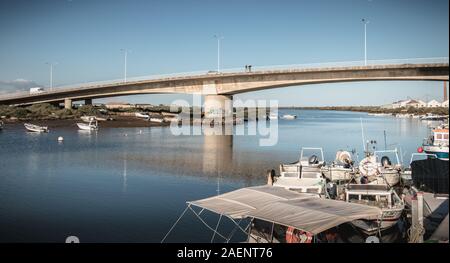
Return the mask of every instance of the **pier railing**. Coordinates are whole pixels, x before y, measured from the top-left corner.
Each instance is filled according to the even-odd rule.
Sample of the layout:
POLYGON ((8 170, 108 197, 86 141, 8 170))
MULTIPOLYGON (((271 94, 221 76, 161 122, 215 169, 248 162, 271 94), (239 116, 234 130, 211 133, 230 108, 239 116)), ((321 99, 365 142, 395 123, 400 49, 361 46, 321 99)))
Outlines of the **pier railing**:
MULTIPOLYGON (((88 82, 83 83, 57 86, 50 90, 46 90, 40 93, 32 94, 28 91, 24 91, 2 94, 0 94, 0 100, 4 100, 18 98, 38 96, 46 94, 55 94, 63 92, 68 92, 77 90, 97 88, 121 85, 139 84, 141 82, 156 80, 174 79, 190 77, 195 77, 211 75, 229 74, 236 73, 238 74, 248 72, 243 65, 242 67, 236 68, 222 69, 220 72, 208 70, 165 74, 152 75, 136 77, 127 77, 126 83, 122 77, 122 79, 88 82)), ((358 67, 388 65, 398 65, 431 64, 449 64, 449 57, 436 57, 434 58, 421 58, 399 59, 373 60, 369 60, 366 62, 362 60, 356 61, 333 62, 283 65, 261 66, 251 66, 251 72, 295 71, 295 70, 310 69, 320 69, 346 67, 358 67)))

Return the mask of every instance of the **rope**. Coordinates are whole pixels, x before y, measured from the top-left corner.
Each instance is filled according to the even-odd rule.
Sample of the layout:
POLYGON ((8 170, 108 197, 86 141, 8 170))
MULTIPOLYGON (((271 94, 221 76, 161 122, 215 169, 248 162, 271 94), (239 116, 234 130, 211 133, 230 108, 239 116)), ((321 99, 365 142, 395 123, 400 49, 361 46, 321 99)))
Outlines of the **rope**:
POLYGON ((225 240, 228 239, 222 235, 209 226, 190 206, 189 208, 195 215, 206 227, 212 231, 216 232, 216 234, 225 240))
POLYGON ((421 241, 422 237, 425 233, 425 229, 424 228, 421 224, 417 223, 413 225, 407 230, 407 232, 409 243, 418 243, 421 241))
POLYGON ((220 216, 217 224, 212 237, 210 243, 213 243, 215 235, 218 229, 222 216, 222 213, 220 216))
POLYGON ((189 204, 180 216, 173 225, 170 229, 166 234, 162 240, 161 239, 161 243, 163 243, 167 237, 169 235, 176 225, 184 215, 186 212, 190 207, 190 206, 189 204))

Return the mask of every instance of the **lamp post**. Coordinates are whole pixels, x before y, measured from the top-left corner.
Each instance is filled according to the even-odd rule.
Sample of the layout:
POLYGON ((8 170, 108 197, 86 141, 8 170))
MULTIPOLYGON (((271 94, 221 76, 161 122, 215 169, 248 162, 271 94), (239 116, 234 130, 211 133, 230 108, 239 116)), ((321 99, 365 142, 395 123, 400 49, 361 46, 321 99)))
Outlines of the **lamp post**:
POLYGON ((129 50, 127 49, 122 49, 120 50, 124 52, 124 81, 126 84, 127 80, 127 57, 129 50))
POLYGON ((54 63, 46 62, 46 64, 50 66, 50 91, 52 91, 53 87, 53 66, 58 64, 59 63, 54 63))
POLYGON ((220 41, 225 38, 224 37, 216 35, 213 36, 217 39, 217 71, 219 74, 220 70, 220 41))
POLYGON ((366 67, 367 65, 367 24, 370 22, 364 18, 363 17, 362 21, 364 25, 364 63, 366 67))

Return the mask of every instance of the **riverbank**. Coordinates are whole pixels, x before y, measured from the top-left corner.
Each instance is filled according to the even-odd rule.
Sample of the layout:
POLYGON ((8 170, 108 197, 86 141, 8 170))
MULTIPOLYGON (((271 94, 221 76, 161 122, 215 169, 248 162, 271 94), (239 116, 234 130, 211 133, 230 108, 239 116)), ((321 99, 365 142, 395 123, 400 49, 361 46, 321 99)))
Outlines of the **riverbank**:
MULTIPOLYGON (((160 123, 150 122, 146 120, 142 119, 135 118, 129 117, 115 116, 113 120, 105 121, 99 121, 99 128, 120 128, 147 127, 166 126, 171 124, 169 123, 160 123)), ((4 119, 3 122, 7 125, 20 125, 26 122, 38 125, 47 126, 51 129, 58 128, 77 128, 76 122, 83 122, 78 119, 59 119, 37 120, 18 120, 4 119)))
POLYGON ((400 108, 392 109, 384 108, 377 106, 328 106, 326 107, 284 107, 281 109, 292 109, 315 110, 322 110, 341 111, 364 112, 375 114, 389 114, 393 115, 404 114, 410 114, 418 116, 423 115, 429 114, 438 115, 449 115, 449 109, 444 107, 426 108, 400 108))

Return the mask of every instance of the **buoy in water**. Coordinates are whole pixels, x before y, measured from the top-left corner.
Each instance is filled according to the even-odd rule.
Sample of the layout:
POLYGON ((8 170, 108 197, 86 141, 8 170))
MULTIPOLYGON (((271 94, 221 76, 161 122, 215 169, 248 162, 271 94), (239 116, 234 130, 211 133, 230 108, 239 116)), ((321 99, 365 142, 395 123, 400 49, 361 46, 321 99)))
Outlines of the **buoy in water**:
POLYGON ((61 136, 58 137, 58 142, 63 142, 64 140, 65 139, 61 136))

